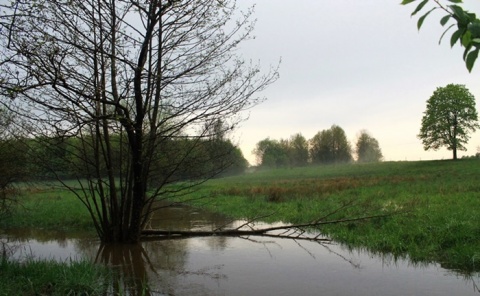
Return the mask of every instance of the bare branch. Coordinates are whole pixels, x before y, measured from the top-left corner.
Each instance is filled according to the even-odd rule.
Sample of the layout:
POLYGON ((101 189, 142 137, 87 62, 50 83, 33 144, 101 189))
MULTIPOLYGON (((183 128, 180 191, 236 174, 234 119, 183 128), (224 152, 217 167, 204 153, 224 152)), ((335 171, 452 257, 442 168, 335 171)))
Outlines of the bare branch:
MULTIPOLYGON (((314 236, 305 234, 307 233, 307 229, 316 228, 323 225, 332 224, 337 224, 351 222, 356 222, 378 218, 388 217, 389 216, 400 213, 399 212, 385 214, 364 216, 360 217, 325 221, 315 221, 310 223, 287 225, 278 226, 245 230, 239 228, 231 229, 218 229, 211 231, 183 231, 161 230, 149 229, 151 230, 142 230, 142 236, 151 238, 155 237, 160 239, 165 237, 174 238, 196 237, 203 236, 261 236, 292 239, 298 240, 321 241, 321 242, 330 241, 330 239, 323 237, 319 234, 314 236), (281 233, 274 233, 281 230, 285 231, 281 233)), ((253 221, 249 221, 241 225, 244 226, 250 227, 253 221)))

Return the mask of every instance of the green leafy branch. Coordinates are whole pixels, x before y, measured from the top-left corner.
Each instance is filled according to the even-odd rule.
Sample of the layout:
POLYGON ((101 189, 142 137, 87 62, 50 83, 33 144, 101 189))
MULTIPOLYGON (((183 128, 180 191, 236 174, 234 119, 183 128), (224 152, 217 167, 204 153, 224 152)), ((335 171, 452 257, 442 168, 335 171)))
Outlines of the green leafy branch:
MULTIPOLYGON (((417 25, 418 29, 421 28, 427 16, 432 12, 439 9, 447 13, 441 18, 440 23, 444 27, 451 19, 455 22, 446 29, 441 36, 439 42, 440 43, 447 32, 456 27, 450 38, 450 43, 451 47, 458 43, 465 48, 463 56, 468 71, 471 72, 480 50, 480 21, 476 16, 476 14, 463 9, 460 5, 456 5, 464 2, 461 0, 446 0, 446 1, 454 4, 444 5, 438 0, 421 0, 411 15, 413 16, 422 11, 425 11, 425 8, 429 2, 434 2, 435 6, 418 18, 417 25)), ((419 2, 416 0, 403 0, 400 4, 405 5, 414 2, 419 2)))

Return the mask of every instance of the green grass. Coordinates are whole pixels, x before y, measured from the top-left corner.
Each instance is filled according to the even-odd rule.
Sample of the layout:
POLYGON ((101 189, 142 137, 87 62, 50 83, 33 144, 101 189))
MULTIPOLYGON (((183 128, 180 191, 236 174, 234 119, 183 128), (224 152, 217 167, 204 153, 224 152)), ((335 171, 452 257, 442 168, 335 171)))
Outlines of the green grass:
POLYGON ((10 228, 26 228, 30 227, 35 228, 62 230, 90 230, 94 231, 92 222, 89 214, 86 208, 76 196, 72 192, 62 189, 34 187, 33 189, 24 189, 19 197, 19 205, 14 209, 11 218, 2 220, 2 226, 10 228))
MULTIPOLYGON (((194 193, 186 198, 195 200, 192 204, 236 218, 249 218, 259 217, 268 222, 280 221, 294 223, 310 222, 333 212, 327 219, 331 220, 401 212, 391 216, 341 224, 324 226, 319 229, 334 239, 355 248, 365 248, 372 252, 388 252, 399 257, 408 257, 414 262, 437 262, 448 268, 465 271, 480 271, 480 177, 480 160, 451 161, 389 162, 381 163, 310 167, 262 171, 235 177, 211 180, 205 183, 194 193), (342 211, 334 212, 343 207, 342 211)), ((89 215, 82 203, 72 194, 63 190, 45 188, 37 191, 26 191, 21 198, 23 206, 16 209, 11 218, 3 222, 3 227, 28 227, 50 229, 93 230, 89 215)))
POLYGON ((4 259, 0 261, 0 295, 63 295, 104 295, 107 290, 111 272, 105 267, 100 267, 87 262, 68 262, 61 263, 53 261, 41 261, 27 260, 27 262, 8 261, 4 259))
MULTIPOLYGON (((87 262, 56 262, 52 260, 37 260, 29 259, 24 262, 12 261, 4 259, 0 261, 0 296, 5 295, 105 295, 111 271, 106 268, 87 262)), ((18 204, 9 216, 1 222, 3 228, 26 228, 74 231, 79 230, 86 230, 94 232, 88 212, 84 206, 72 193, 65 190, 35 186, 31 188, 23 187, 18 204)))
POLYGON ((453 161, 389 162, 383 163, 311 167, 262 171, 242 176, 213 180, 205 184, 202 189, 195 193, 196 197, 204 196, 195 205, 226 214, 235 218, 251 218, 271 215, 263 220, 296 223, 310 222, 331 213, 344 206, 351 205, 327 218, 331 220, 401 212, 391 216, 363 221, 324 226, 320 230, 331 237, 352 247, 363 248, 373 252, 388 252, 399 257, 408 257, 414 262, 437 262, 448 268, 469 272, 480 271, 480 183, 477 179, 480 175, 480 161, 475 160, 453 161))

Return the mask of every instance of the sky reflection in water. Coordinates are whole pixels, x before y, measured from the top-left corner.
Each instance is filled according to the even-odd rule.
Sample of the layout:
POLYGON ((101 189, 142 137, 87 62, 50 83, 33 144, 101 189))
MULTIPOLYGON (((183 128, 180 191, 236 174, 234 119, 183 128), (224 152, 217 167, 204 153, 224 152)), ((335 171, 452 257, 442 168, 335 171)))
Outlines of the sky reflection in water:
MULTIPOLYGON (((123 273, 124 289, 129 289, 132 295, 137 293, 139 285, 147 281, 153 295, 383 295, 480 295, 476 284, 480 284, 480 274, 466 277, 432 264, 420 266, 414 265, 406 260, 395 260, 387 255, 379 256, 363 251, 351 251, 337 244, 328 244, 322 245, 316 242, 258 237, 241 238, 235 237, 208 237, 145 242, 135 248, 129 247, 101 246, 97 240, 80 236, 69 238, 63 234, 37 234, 31 231, 22 234, 12 232, 2 234, 3 241, 8 242, 13 258, 22 259, 29 257, 51 259, 62 261, 77 260, 83 258, 114 266, 123 273)), ((188 224, 204 227, 201 222, 201 213, 188 211, 182 215, 182 227, 188 228, 188 224), (188 217, 194 217, 193 222, 188 222, 188 217)), ((207 218, 219 225, 226 224, 226 220, 208 214, 207 218)))

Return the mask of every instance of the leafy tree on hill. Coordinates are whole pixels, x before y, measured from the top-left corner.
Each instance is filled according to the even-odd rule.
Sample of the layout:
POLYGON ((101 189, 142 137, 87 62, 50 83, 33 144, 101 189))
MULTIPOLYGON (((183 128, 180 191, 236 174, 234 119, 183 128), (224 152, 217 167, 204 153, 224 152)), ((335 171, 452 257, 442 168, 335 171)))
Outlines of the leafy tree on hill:
POLYGON ((377 162, 382 161, 383 157, 378 141, 374 138, 366 131, 362 130, 357 140, 355 148, 355 152, 357 156, 357 162, 377 162))
POLYGON ((422 141, 425 150, 433 149, 436 150, 444 146, 449 150, 453 150, 453 159, 457 160, 457 150, 465 150, 464 144, 468 142, 469 138, 468 133, 474 131, 480 127, 478 123, 478 117, 475 105, 475 98, 464 85, 450 84, 445 87, 439 87, 430 98, 427 102, 427 108, 422 119, 421 129, 418 136, 422 141))
POLYGON ((351 150, 350 144, 343 129, 336 125, 332 125, 331 128, 317 133, 310 141, 310 156, 313 164, 324 163, 322 164, 341 163, 346 163, 352 161, 351 150))

